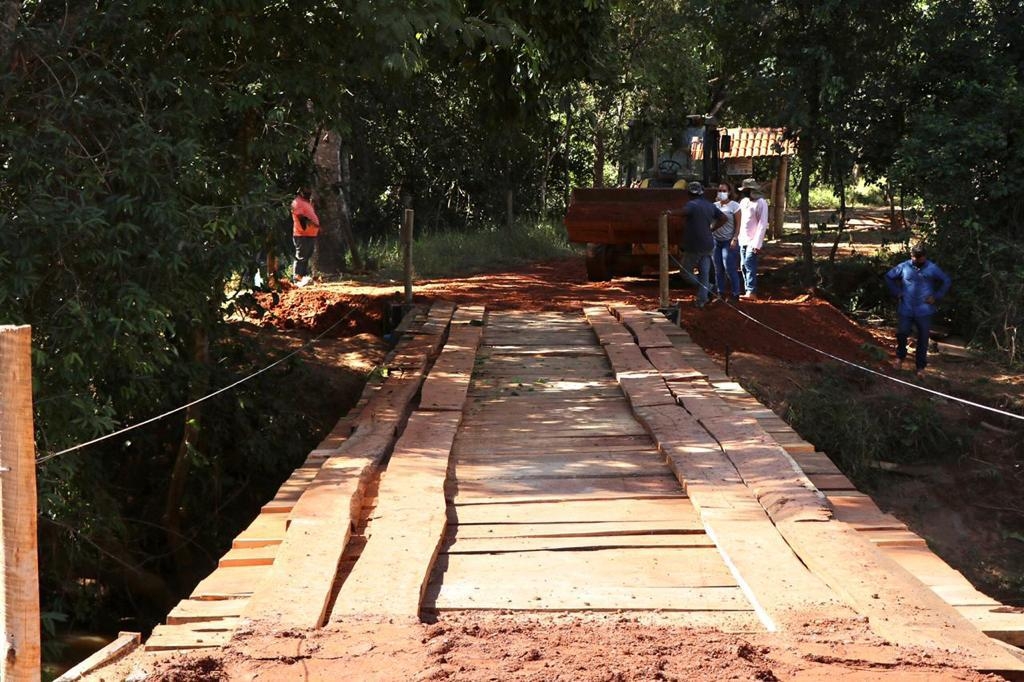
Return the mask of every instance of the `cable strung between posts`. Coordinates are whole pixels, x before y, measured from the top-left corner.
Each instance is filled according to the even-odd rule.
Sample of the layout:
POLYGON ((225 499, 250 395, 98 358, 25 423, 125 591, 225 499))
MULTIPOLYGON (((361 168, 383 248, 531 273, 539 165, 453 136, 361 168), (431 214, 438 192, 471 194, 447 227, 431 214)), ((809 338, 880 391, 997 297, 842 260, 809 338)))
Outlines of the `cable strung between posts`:
MULTIPOLYGON (((755 318, 727 301, 726 305, 751 321, 771 331, 788 340, 812 351, 847 365, 890 381, 946 399, 1024 422, 1024 416, 1016 414, 947 394, 897 378, 844 359, 817 348, 786 334, 755 318)), ((680 261, 670 254, 671 259, 676 263, 684 277, 687 271, 680 261)), ((696 281, 698 285, 707 290, 710 297, 718 294, 694 278, 690 281, 696 281)))
POLYGON ((343 322, 357 309, 354 305, 348 312, 324 331, 295 350, 267 366, 245 377, 219 389, 203 397, 144 421, 97 438, 36 459, 37 465, 52 459, 90 446, 160 420, 210 399, 258 376, 291 358, 319 340, 343 322))

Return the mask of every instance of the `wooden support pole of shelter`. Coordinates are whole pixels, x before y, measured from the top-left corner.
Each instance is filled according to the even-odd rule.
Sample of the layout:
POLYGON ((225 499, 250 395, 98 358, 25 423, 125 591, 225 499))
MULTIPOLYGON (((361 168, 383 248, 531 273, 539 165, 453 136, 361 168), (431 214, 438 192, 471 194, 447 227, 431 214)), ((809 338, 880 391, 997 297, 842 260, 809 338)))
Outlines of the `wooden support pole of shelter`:
POLYGON ((414 211, 411 209, 404 209, 401 236, 403 255, 404 291, 404 301, 406 305, 411 305, 413 301, 412 285, 413 277, 412 250, 413 239, 414 211))
POLYGON ((779 167, 773 183, 771 201, 772 206, 769 230, 772 239, 781 239, 786 207, 786 187, 788 180, 788 156, 779 156, 779 167))
POLYGON ((0 506, 1 579, 0 609, 2 613, 4 653, 0 667, 0 678, 5 682, 41 679, 39 586, 38 581, 36 480, 32 401, 31 348, 31 326, 0 326, 0 506))
POLYGON ((659 238, 659 307, 663 309, 668 308, 669 304, 669 270, 668 237, 668 215, 662 214, 659 218, 658 234, 659 238))

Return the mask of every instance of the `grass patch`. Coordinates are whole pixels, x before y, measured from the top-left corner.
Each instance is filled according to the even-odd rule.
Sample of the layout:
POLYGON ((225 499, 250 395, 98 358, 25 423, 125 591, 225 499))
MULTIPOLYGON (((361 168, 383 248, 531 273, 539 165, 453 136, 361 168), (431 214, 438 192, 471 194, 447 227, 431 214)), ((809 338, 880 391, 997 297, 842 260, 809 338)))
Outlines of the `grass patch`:
MULTIPOLYGON (((512 228, 492 226, 472 231, 447 230, 425 234, 414 239, 413 248, 413 264, 418 277, 452 277, 480 272, 577 253, 579 249, 568 242, 564 227, 560 223, 547 221, 536 223, 516 223, 512 228)), ((400 244, 395 238, 371 241, 366 247, 367 257, 377 264, 379 272, 385 276, 400 277, 402 272, 402 254, 400 244)))

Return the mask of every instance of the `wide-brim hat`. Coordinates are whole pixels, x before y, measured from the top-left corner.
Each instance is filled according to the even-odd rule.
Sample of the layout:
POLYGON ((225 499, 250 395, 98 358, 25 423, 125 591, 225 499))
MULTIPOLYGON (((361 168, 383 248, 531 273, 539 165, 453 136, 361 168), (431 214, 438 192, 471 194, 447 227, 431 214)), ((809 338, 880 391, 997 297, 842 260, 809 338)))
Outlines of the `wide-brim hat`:
POLYGON ((688 183, 687 188, 688 192, 692 195, 696 195, 698 196, 703 195, 704 191, 703 187, 700 182, 693 181, 693 182, 688 183))
POLYGON ((748 178, 743 180, 742 185, 741 183, 740 191, 749 190, 757 192, 762 192, 761 185, 753 178, 748 178))

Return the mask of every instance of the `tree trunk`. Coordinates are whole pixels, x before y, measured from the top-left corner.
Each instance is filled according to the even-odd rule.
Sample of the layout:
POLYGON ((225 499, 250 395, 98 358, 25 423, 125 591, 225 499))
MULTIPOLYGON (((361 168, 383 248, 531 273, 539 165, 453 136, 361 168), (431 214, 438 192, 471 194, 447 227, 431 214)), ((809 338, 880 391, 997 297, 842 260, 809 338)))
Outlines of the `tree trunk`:
POLYGON ((8 57, 12 48, 19 20, 22 2, 16 0, 8 0, 0 5, 0 63, 5 65, 5 73, 8 62, 8 57))
POLYGON ((811 231, 809 213, 809 191, 813 154, 813 146, 808 137, 803 137, 800 142, 801 176, 799 187, 800 197, 800 218, 803 260, 803 273, 805 285, 809 286, 813 283, 814 267, 811 231))
POLYGON ((595 137, 594 141, 595 147, 595 152, 593 168, 593 186, 596 188, 604 187, 605 146, 604 135, 599 122, 595 130, 595 137))
MULTIPOLYGON (((182 525, 182 518, 184 514, 183 503, 190 466, 191 452, 197 448, 200 429, 201 405, 191 405, 185 412, 183 436, 179 446, 168 487, 163 521, 167 536, 167 541, 176 565, 178 574, 183 580, 192 573, 192 556, 189 548, 183 540, 182 525)), ((193 383, 190 391, 189 402, 197 400, 205 394, 208 388, 209 348, 209 341, 206 329, 198 324, 192 328, 192 360, 201 369, 202 377, 193 383)))
POLYGON ((320 230, 313 262, 314 269, 322 274, 336 275, 343 271, 345 263, 345 247, 341 226, 340 187, 341 189, 340 138, 334 131, 324 131, 316 148, 314 158, 316 173, 317 197, 316 211, 320 219, 320 230))
POLYGON ((787 195, 786 188, 788 184, 788 175, 789 159, 785 156, 781 156, 775 183, 775 190, 773 198, 774 210, 772 214, 771 233, 773 239, 781 239, 786 208, 787 195))
POLYGON ((845 181, 840 180, 840 201, 839 218, 836 235, 830 252, 828 261, 830 265, 834 264, 837 253, 839 243, 846 224, 847 208, 847 204, 846 200, 847 190, 845 181))
POLYGON ((566 128, 564 138, 565 181, 563 206, 568 207, 571 195, 571 166, 570 162, 571 134, 573 115, 571 102, 566 104, 566 128))

